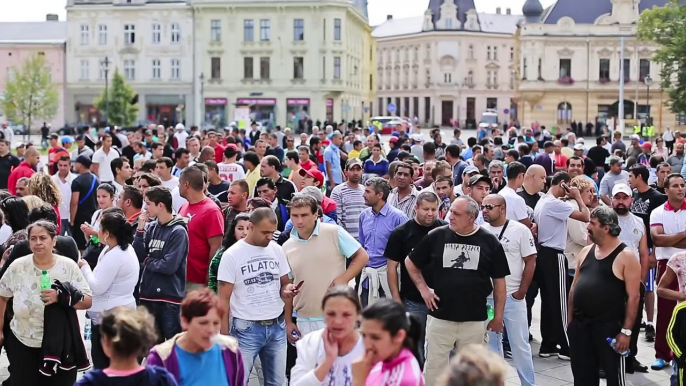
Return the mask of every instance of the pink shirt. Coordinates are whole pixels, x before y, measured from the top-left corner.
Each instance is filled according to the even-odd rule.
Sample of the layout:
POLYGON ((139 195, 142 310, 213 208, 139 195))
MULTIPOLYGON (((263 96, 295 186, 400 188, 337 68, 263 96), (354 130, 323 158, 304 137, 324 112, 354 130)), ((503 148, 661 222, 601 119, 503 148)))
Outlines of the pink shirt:
POLYGON ((418 362, 410 350, 404 348, 397 357, 389 361, 377 363, 372 369, 365 382, 365 386, 424 386, 424 379, 418 362))
POLYGON ((675 273, 677 277, 678 281, 679 292, 686 293, 686 252, 679 252, 672 255, 667 262, 667 266, 672 269, 675 273))

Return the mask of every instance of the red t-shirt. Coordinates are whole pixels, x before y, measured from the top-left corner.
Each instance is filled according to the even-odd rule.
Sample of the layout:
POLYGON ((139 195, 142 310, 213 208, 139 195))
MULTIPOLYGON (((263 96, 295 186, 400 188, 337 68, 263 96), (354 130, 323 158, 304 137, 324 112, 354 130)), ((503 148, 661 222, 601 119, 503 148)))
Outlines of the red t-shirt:
POLYGON ((315 154, 315 155, 317 159, 318 164, 324 164, 324 156, 322 151, 320 150, 318 150, 315 154))
POLYGON ((310 160, 309 159, 304 163, 301 162, 300 165, 303 169, 310 171, 311 169, 318 170, 318 168, 316 164, 310 160))
POLYGON ((194 283, 207 284, 209 264, 212 257, 209 256, 210 248, 208 241, 209 237, 222 236, 224 232, 224 221, 222 213, 218 206, 210 198, 206 198, 195 204, 185 203, 178 213, 187 220, 189 243, 189 251, 187 259, 187 276, 186 280, 194 283))
POLYGON ((224 157, 224 153, 225 147, 219 144, 217 144, 215 148, 214 146, 215 154, 215 162, 219 163, 223 162, 224 157))

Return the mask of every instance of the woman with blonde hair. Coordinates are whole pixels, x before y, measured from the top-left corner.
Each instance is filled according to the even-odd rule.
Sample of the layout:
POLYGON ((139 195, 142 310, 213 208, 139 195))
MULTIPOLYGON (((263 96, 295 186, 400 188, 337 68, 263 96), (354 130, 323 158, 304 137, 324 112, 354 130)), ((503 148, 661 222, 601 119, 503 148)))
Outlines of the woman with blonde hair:
MULTIPOLYGON (((576 256, 589 242, 587 228, 588 223, 578 221, 570 218, 566 221, 568 226, 567 233, 567 241, 565 251, 566 256, 570 267, 568 272, 570 276, 574 276, 576 256)), ((582 200, 587 207, 591 207, 593 203, 593 199, 595 188, 593 182, 582 175, 573 178, 569 186, 578 188, 582 200)), ((570 199, 565 202, 575 210, 578 210, 578 205, 576 201, 570 199)))
MULTIPOLYGON (((28 194, 36 196, 46 203, 52 206, 56 212, 58 217, 57 219, 58 233, 61 233, 61 220, 59 208, 61 204, 62 200, 60 189, 50 177, 50 176, 42 172, 38 172, 33 174, 30 178, 27 188, 28 188, 28 194)), ((32 208, 31 203, 27 202, 30 211, 32 208)))
POLYGON ((489 350, 485 346, 472 344, 466 346, 459 351, 446 370, 442 378, 441 386, 504 386, 508 365, 500 356, 489 350))

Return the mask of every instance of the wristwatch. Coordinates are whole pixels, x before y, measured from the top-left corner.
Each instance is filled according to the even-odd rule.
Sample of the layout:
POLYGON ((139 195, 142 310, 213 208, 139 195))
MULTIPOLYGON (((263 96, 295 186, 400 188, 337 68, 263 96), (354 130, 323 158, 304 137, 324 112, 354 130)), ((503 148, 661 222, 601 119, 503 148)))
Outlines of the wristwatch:
POLYGON ((632 334, 632 330, 628 329, 621 329, 620 332, 628 337, 630 337, 632 334))

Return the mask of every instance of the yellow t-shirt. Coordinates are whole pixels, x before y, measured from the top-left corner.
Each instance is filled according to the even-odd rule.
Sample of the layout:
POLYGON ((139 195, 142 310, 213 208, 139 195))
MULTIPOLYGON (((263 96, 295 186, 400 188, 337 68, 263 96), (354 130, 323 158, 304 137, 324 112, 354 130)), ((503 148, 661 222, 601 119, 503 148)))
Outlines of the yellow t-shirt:
POLYGON ((257 167, 252 171, 248 171, 245 178, 247 183, 249 186, 249 197, 253 197, 255 187, 258 180, 260 179, 261 175, 261 165, 257 165, 257 167))
POLYGON ((360 151, 354 149, 350 151, 348 155, 348 158, 359 158, 360 156, 360 151))

